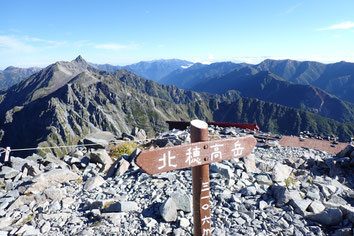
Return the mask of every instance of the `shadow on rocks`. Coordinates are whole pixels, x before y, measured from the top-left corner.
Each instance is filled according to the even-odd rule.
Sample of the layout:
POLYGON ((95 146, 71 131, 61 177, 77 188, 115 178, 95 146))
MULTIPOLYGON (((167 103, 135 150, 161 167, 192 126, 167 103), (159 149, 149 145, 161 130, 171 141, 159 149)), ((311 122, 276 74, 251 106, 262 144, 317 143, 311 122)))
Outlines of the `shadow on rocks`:
POLYGON ((142 211, 142 215, 145 217, 149 217, 155 219, 158 223, 163 222, 163 219, 159 213, 159 209, 162 204, 163 203, 153 203, 147 208, 142 211))

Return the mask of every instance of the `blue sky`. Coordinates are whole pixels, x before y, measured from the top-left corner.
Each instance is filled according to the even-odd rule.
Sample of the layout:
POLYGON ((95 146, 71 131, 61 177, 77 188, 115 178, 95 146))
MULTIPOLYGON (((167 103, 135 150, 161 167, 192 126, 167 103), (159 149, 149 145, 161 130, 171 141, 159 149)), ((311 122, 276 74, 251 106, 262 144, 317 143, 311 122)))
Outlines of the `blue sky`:
POLYGON ((70 61, 80 54, 88 61, 96 63, 109 63, 115 65, 124 65, 146 60, 177 58, 208 63, 222 61, 257 63, 267 58, 279 59, 314 60, 323 62, 354 61, 354 0, 348 0, 257 0, 252 1, 236 0, 174 0, 156 0, 102 1, 60 0, 42 1, 13 0, 0 2, 0 70, 10 65, 23 67, 36 66, 45 66, 59 60, 70 61))

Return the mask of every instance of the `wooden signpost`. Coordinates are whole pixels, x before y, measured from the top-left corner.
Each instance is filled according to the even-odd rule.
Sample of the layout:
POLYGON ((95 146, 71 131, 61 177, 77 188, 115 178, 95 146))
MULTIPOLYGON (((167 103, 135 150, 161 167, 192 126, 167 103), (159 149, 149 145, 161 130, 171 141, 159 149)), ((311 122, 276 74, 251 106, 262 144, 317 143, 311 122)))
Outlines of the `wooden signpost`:
POLYGON ((243 137, 208 141, 208 127, 207 123, 199 120, 193 120, 190 127, 191 137, 191 144, 170 147, 144 151, 140 153, 136 160, 136 164, 143 170, 150 175, 175 170, 192 167, 193 203, 194 231, 194 235, 201 235, 206 236, 211 234, 210 198, 209 169, 209 163, 222 161, 249 155, 252 151, 257 141, 253 136, 247 136, 243 137))

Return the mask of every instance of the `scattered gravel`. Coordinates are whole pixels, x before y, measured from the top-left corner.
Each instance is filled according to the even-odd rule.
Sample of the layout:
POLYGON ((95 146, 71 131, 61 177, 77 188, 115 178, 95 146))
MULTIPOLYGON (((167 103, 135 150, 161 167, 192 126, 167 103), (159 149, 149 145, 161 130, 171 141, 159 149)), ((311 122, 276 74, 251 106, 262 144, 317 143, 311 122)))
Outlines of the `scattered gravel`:
MULTIPOLYGON (((107 152, 103 149, 88 151, 81 148, 60 159, 49 155, 45 158, 35 155, 22 160, 11 156, 10 163, 0 163, 0 235, 193 235, 192 188, 192 177, 190 168, 150 176, 140 170, 133 162, 139 150, 115 163, 107 158, 107 152)), ((273 147, 257 146, 248 157, 212 164, 210 170, 211 211, 213 235, 353 235, 354 219, 354 147, 349 147, 339 155, 333 156, 321 151, 303 148, 283 147, 277 145, 273 147)), ((145 146, 164 146, 177 145, 190 142, 189 130, 183 131, 175 130, 162 134, 149 143, 143 139, 146 132, 135 130, 137 137, 132 139, 145 146)), ((235 137, 244 135, 239 129, 210 127, 209 132, 215 138, 235 137)), ((97 142, 97 147, 107 147, 103 141, 92 138, 87 142, 91 144, 97 142)))

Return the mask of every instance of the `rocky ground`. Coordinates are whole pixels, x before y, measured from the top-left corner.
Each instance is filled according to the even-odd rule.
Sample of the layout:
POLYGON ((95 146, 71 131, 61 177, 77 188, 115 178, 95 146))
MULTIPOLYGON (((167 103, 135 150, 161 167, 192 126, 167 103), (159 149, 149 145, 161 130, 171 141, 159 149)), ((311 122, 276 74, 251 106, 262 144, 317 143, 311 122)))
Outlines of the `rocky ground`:
MULTIPOLYGON (((33 155, 24 159, 14 157, 16 153, 12 153, 10 162, 0 164, 0 235, 193 235, 192 204, 192 181, 190 168, 151 176, 144 173, 133 163, 139 149, 130 155, 125 155, 113 163, 106 150, 106 141, 92 138, 84 143, 97 143, 94 149, 78 148, 71 153, 59 159, 50 154, 43 158, 37 155, 33 155)), ((334 157, 324 152, 308 149, 276 146, 257 146, 248 157, 210 164, 211 176, 211 207, 213 235, 354 235, 354 148, 350 146, 334 157)), ((145 146, 168 146, 188 143, 190 139, 188 132, 175 130, 161 135, 152 141, 137 141, 145 146)), ((245 135, 237 129, 212 127, 209 130, 210 136, 215 139, 245 135)), ((136 130, 130 135, 124 134, 124 139, 144 139, 144 132, 136 130)))

